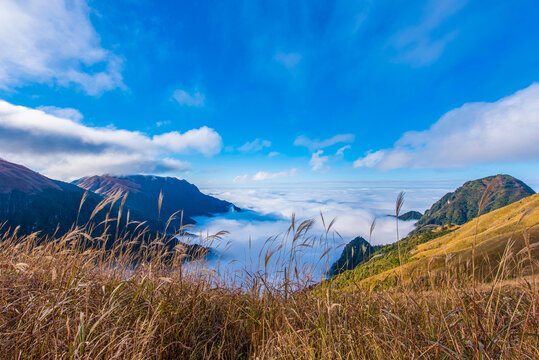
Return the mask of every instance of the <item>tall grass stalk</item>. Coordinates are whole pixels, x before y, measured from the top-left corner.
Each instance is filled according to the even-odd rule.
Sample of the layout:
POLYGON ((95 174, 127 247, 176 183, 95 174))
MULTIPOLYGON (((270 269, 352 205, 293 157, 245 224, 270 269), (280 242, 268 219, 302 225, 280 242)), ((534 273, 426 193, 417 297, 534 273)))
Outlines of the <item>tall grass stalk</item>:
MULTIPOLYGON (((196 239, 185 227, 173 235, 152 232, 143 224, 126 219, 128 225, 111 235, 108 229, 124 215, 112 213, 111 199, 96 210, 110 212, 103 222, 74 225, 67 234, 47 236, 37 234, 19 235, 18 229, 0 225, 0 348, 4 359, 389 359, 466 359, 481 356, 486 359, 539 359, 538 319, 535 315, 535 280, 522 273, 515 273, 513 279, 497 279, 493 297, 490 285, 481 283, 479 275, 472 291, 470 282, 460 284, 445 276, 435 289, 401 281, 400 286, 388 289, 356 287, 350 291, 337 290, 331 281, 313 285, 312 269, 302 265, 301 259, 310 248, 327 244, 331 237, 333 222, 326 226, 322 236, 313 234, 313 220, 298 221, 294 216, 283 244, 277 236, 269 238, 259 256, 259 263, 283 270, 272 275, 246 268, 241 280, 225 270, 208 268, 203 249, 187 247, 196 239), (492 303, 498 304, 495 311, 489 310, 492 303)), ((223 240, 224 232, 202 237, 205 246, 223 240)), ((527 249, 532 267, 536 261, 531 257, 531 243, 527 249)), ((329 261, 325 251, 319 262, 329 261)), ((499 273, 509 274, 508 268, 499 273)))

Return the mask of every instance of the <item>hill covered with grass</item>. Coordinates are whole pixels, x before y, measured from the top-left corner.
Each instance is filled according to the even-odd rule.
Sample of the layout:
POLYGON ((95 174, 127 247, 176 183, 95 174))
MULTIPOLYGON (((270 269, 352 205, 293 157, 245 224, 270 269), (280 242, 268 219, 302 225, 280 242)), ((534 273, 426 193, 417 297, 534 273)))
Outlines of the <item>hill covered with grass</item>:
POLYGON ((428 277, 441 271, 450 270, 454 272, 453 278, 470 276, 473 257, 482 278, 493 278, 501 260, 506 256, 508 261, 506 271, 517 270, 531 254, 532 259, 539 259, 539 194, 528 197, 472 220, 461 226, 443 226, 423 232, 414 233, 399 242, 384 247, 374 252, 370 260, 349 271, 342 273, 332 280, 333 285, 341 289, 353 287, 359 284, 367 285, 380 284, 386 286, 397 283, 401 277, 407 281, 425 281, 428 277))

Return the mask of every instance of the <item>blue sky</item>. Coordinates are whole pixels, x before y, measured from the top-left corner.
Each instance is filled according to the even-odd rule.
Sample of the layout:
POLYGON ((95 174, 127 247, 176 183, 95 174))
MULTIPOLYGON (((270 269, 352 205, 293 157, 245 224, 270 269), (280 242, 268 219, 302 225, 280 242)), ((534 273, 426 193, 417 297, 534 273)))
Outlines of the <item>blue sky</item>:
POLYGON ((0 123, 0 157, 25 164, 48 175, 65 179, 98 173, 156 173, 180 176, 199 184, 241 184, 283 182, 389 180, 462 180, 504 172, 538 184, 539 174, 539 100, 539 2, 530 0, 514 1, 165 1, 126 0, 110 1, 3 1, 0 5, 0 123))

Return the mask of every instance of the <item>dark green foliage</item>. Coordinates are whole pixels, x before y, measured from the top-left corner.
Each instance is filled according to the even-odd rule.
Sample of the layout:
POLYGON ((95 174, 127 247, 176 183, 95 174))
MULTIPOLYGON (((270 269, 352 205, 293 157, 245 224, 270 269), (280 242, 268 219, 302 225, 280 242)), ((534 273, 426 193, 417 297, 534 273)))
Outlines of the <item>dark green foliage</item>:
MULTIPOLYGON (((418 228, 427 225, 433 224, 437 225, 454 224, 460 225, 465 223, 478 215, 479 203, 489 183, 495 179, 495 175, 467 182, 455 191, 445 195, 428 210, 425 213, 417 223, 418 228)), ((528 196, 535 194, 534 190, 521 181, 508 175, 498 175, 499 179, 493 188, 488 200, 483 209, 482 214, 484 214, 510 204, 528 196)))
POLYGON ((332 266, 329 271, 329 275, 332 276, 339 274, 347 270, 351 270, 363 262, 368 260, 372 254, 379 248, 378 246, 372 247, 368 241, 361 237, 357 237, 346 245, 341 254, 339 258, 332 266))
MULTIPOLYGON (((399 220, 405 221, 418 220, 423 216, 423 214, 417 211, 409 211, 401 215, 399 215, 399 220)), ((395 215, 389 215, 387 216, 394 217, 395 217, 395 215)))
MULTIPOLYGON (((412 233, 397 243, 381 246, 371 247, 372 251, 369 256, 362 257, 360 262, 355 265, 344 270, 337 280, 337 282, 349 282, 350 280, 359 281, 399 266, 399 244, 402 256, 402 264, 410 262, 412 256, 411 252, 415 246, 424 243, 453 231, 449 226, 445 226, 439 229, 412 233), (344 271, 352 269, 354 271, 344 271)), ((341 264, 346 264, 347 257, 342 258, 345 254, 346 248, 339 260, 341 264)), ((336 262, 331 268, 339 268, 336 262)), ((353 260, 348 262, 353 264, 353 260)), ((333 275, 339 274, 335 272, 333 275)))

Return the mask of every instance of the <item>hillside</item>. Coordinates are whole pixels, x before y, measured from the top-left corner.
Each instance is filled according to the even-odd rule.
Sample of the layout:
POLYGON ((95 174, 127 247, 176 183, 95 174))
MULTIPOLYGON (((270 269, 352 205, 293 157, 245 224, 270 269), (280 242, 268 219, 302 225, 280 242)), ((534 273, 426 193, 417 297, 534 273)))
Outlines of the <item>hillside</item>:
POLYGON ((492 190, 488 201, 485 205, 482 212, 484 214, 503 207, 528 196, 535 194, 535 191, 521 181, 509 175, 497 175, 466 182, 456 190, 445 195, 438 201, 421 217, 417 223, 418 228, 427 225, 439 225, 454 224, 461 225, 474 218, 478 215, 479 202, 489 183, 497 177, 497 181, 492 190))
POLYGON ((17 191, 29 194, 32 194, 40 192, 46 189, 50 189, 61 190, 61 188, 52 180, 21 165, 11 163, 0 158, 0 194, 8 194, 17 191))
MULTIPOLYGON (((19 232, 24 233, 39 231, 46 233, 51 233, 57 230, 63 232, 70 228, 76 220, 81 200, 85 191, 73 185, 48 178, 23 166, 0 159, 0 222, 5 223, 4 228, 20 226, 19 232)), ((92 210, 103 199, 99 196, 89 193, 81 210, 80 219, 88 218, 92 210)))
MULTIPOLYGON (((423 216, 423 214, 417 211, 409 211, 400 215, 399 216, 399 220, 405 221, 418 220, 423 216)), ((395 218, 397 216, 393 215, 389 215, 387 216, 395 218)))
POLYGON ((330 276, 334 276, 343 272, 354 268, 370 258, 371 256, 380 246, 373 246, 366 240, 362 237, 358 236, 347 244, 344 248, 338 260, 333 264, 328 272, 330 276))
POLYGON ((128 193, 126 204, 129 208, 142 212, 149 218, 165 222, 175 213, 183 210, 183 219, 178 219, 171 224, 177 227, 181 224, 194 224, 193 216, 209 216, 213 214, 227 212, 232 209, 239 211, 240 209, 228 202, 202 193, 196 186, 184 180, 173 177, 146 176, 142 175, 120 176, 102 175, 82 178, 72 183, 82 188, 104 196, 111 196, 121 193, 128 193), (159 212, 158 201, 161 191, 163 195, 160 214, 159 212))
MULTIPOLYGON (((468 276, 471 271, 472 245, 474 238, 476 223, 476 218, 455 229, 447 227, 441 227, 435 230, 413 234, 397 243, 379 250, 373 254, 371 260, 334 278, 333 283, 340 288, 347 288, 353 283, 376 284, 393 284, 401 274, 406 280, 422 281, 430 274, 445 269, 450 269, 455 272, 454 276, 468 276), (398 255, 399 247, 401 254, 401 260, 398 255), (399 267, 399 261, 404 264, 399 267), (425 241, 428 237, 432 238, 425 241)), ((525 241, 523 235, 523 227, 525 227, 530 240, 532 256, 539 257, 539 248, 537 244, 539 240, 539 193, 484 215, 478 218, 476 249, 475 257, 479 274, 485 278, 489 278, 497 267, 507 244, 510 239, 514 242, 511 249, 514 261, 520 260, 517 255, 521 257, 528 254, 524 251, 525 241)))

